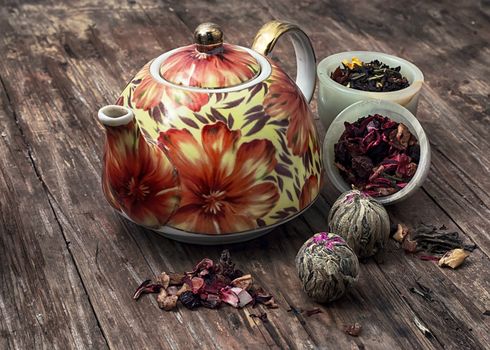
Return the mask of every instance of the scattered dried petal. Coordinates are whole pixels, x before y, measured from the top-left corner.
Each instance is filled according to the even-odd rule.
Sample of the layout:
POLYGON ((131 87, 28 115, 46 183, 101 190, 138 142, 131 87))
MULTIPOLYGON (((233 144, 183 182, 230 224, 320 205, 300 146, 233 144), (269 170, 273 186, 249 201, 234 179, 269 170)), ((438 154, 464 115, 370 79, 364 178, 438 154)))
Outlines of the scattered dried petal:
POLYGON ((221 300, 219 296, 215 294, 208 294, 204 295, 201 295, 201 302, 202 306, 207 307, 205 308, 215 309, 219 307, 221 303, 221 300))
POLYGON ((244 275, 243 274, 240 270, 235 269, 235 264, 232 262, 230 254, 228 250, 223 250, 218 265, 217 263, 216 272, 221 274, 231 280, 233 280, 244 275))
POLYGON ((199 293, 204 284, 204 279, 200 277, 193 277, 191 281, 192 285, 192 292, 195 294, 199 293))
POLYGON ((163 272, 154 278, 157 283, 153 284, 149 279, 142 283, 132 297, 137 300, 144 293, 159 293, 156 299, 159 307, 165 310, 171 310, 175 308, 178 300, 187 308, 192 309, 202 306, 207 308, 216 309, 224 302, 241 309, 251 303, 261 303, 270 308, 277 307, 272 296, 261 289, 253 292, 254 297, 247 291, 252 289, 253 278, 250 274, 245 275, 237 269, 231 259, 229 252, 225 250, 221 255, 220 260, 218 264, 207 258, 200 261, 192 271, 183 274, 163 272))
POLYGON ((237 295, 239 300, 238 305, 241 309, 242 308, 251 303, 253 300, 252 296, 244 289, 242 289, 237 295))
POLYGON ((173 295, 168 295, 165 289, 162 288, 160 292, 157 297, 157 300, 158 306, 166 311, 169 311, 175 308, 177 303, 178 297, 179 296, 173 295))
POLYGON ((201 305, 201 300, 199 295, 195 294, 190 291, 187 291, 183 293, 178 297, 184 306, 190 309, 194 309, 201 305))
POLYGON ((345 325, 344 328, 344 332, 352 336, 357 337, 361 332, 362 328, 361 324, 356 322, 356 323, 349 325, 345 325))
POLYGON ((162 285, 158 284, 153 284, 152 285, 151 280, 145 280, 137 289, 134 294, 133 297, 134 300, 138 300, 141 295, 145 294, 154 293, 158 293, 163 287, 162 285))
POLYGON ((166 272, 163 272, 155 278, 155 282, 158 284, 162 285, 165 290, 169 285, 170 279, 169 274, 168 276, 166 272))
POLYGON ((174 295, 170 296, 168 296, 164 299, 163 304, 163 309, 166 311, 170 311, 176 308, 178 299, 178 296, 174 295))
POLYGON ((186 283, 185 282, 177 292, 176 295, 179 296, 188 291, 192 291, 192 288, 186 283))
POLYGON ((251 274, 247 274, 247 275, 242 276, 235 279, 230 283, 232 286, 241 288, 245 290, 247 290, 252 286, 253 280, 251 274))
POLYGON ((305 312, 308 317, 309 317, 316 314, 324 312, 322 310, 318 308, 313 308, 315 309, 308 310, 305 312))
POLYGON ((168 287, 166 291, 167 291, 168 295, 177 295, 177 294, 179 290, 178 286, 172 285, 168 287))
POLYGON ((278 308, 278 306, 273 298, 273 296, 266 292, 261 288, 260 288, 255 291, 254 291, 252 295, 253 299, 253 306, 256 306, 257 304, 261 304, 266 306, 271 309, 278 308))
POLYGON ((417 249, 417 242, 413 241, 409 239, 405 239, 402 243, 402 248, 406 251, 404 252, 412 254, 416 253, 417 249))
POLYGON ((133 299, 136 300, 140 297, 143 292, 144 288, 149 284, 151 283, 151 280, 149 279, 144 281, 138 286, 138 287, 135 292, 133 296, 133 299))
POLYGON ((194 268, 193 271, 189 272, 186 273, 189 275, 193 275, 203 270, 209 270, 213 265, 214 264, 212 260, 208 258, 205 258, 199 262, 194 268))
POLYGON ((169 285, 179 285, 183 283, 182 281, 185 276, 185 274, 179 273, 169 273, 169 285))
POLYGON ((459 249, 454 249, 444 254, 444 255, 439 261, 438 265, 441 267, 446 267, 448 266, 454 269, 461 265, 464 261, 469 255, 465 250, 458 248, 459 249))
POLYGON ((237 295, 232 289, 233 288, 226 287, 221 289, 219 295, 222 301, 236 308, 238 307, 238 305, 239 299, 237 295))
POLYGON ((397 227, 397 229, 394 235, 393 234, 393 239, 401 243, 404 241, 409 232, 408 228, 406 225, 402 224, 398 224, 397 227))

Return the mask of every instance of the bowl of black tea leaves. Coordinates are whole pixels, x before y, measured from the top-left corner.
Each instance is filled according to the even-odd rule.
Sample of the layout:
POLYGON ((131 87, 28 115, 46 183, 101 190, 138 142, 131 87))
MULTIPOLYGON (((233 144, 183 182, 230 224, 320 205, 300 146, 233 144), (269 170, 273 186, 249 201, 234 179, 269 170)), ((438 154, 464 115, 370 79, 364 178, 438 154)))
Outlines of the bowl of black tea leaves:
POLYGON ((333 120, 343 109, 356 102, 364 100, 377 99, 395 102, 407 108, 415 115, 417 110, 418 100, 420 92, 424 79, 422 72, 413 64, 401 58, 379 52, 353 51, 334 54, 321 61, 318 66, 317 73, 319 78, 318 107, 319 115, 323 124, 327 129, 333 120))

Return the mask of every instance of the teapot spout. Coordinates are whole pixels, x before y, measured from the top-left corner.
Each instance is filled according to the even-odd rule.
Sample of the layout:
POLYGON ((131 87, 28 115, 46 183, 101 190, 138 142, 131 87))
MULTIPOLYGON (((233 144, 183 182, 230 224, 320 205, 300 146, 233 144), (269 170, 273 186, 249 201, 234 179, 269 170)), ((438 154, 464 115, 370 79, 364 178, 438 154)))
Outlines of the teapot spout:
POLYGON ((108 105, 100 109, 98 113, 99 120, 106 130, 106 138, 102 179, 103 191, 108 202, 125 216, 136 223, 147 227, 158 228, 166 224, 180 203, 180 187, 177 172, 162 149, 155 144, 146 140, 139 127, 132 110, 126 107, 117 105, 108 105))

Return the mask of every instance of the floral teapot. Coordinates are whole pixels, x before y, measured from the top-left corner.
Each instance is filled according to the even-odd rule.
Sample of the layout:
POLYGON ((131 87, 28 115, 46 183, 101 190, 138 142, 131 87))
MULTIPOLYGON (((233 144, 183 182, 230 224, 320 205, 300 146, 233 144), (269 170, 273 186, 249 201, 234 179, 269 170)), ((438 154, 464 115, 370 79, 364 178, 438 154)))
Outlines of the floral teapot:
POLYGON ((295 217, 311 205, 319 193, 322 175, 321 150, 313 116, 308 106, 315 87, 316 71, 314 52, 307 35, 296 26, 285 22, 273 21, 263 26, 257 35, 251 49, 223 42, 223 33, 217 25, 210 23, 199 24, 194 34, 195 43, 166 52, 145 65, 128 84, 115 104, 100 108, 98 116, 107 133, 102 180, 104 194, 110 204, 124 216, 137 224, 150 228, 176 240, 205 244, 234 242, 253 238, 295 217), (279 37, 286 32, 291 36, 297 59, 297 78, 296 83, 266 55, 271 51, 279 37))

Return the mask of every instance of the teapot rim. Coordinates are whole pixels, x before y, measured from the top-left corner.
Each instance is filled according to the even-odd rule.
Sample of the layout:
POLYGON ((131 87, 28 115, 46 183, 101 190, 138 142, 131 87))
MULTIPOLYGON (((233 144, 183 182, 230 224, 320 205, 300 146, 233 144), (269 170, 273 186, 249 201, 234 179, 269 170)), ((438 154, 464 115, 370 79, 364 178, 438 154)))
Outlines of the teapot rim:
POLYGON ((165 60, 181 48, 176 48, 162 54, 153 60, 150 66, 150 73, 153 79, 160 83, 173 88, 186 90, 188 91, 206 93, 225 93, 239 91, 255 85, 269 78, 272 72, 272 66, 266 57, 252 49, 237 45, 233 45, 244 50, 252 56, 259 64, 261 69, 259 74, 252 79, 241 84, 228 87, 218 88, 205 88, 181 85, 170 82, 162 77, 160 74, 160 67, 165 60))

